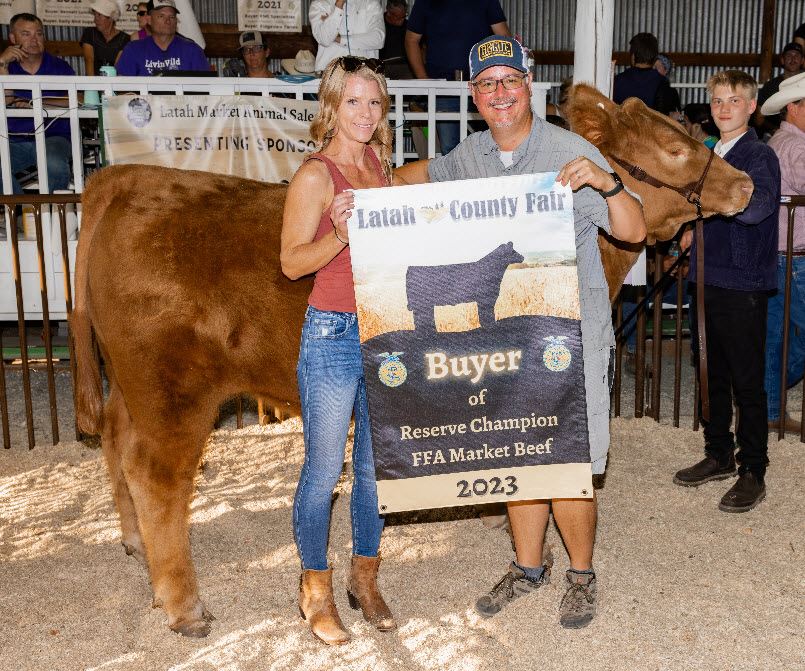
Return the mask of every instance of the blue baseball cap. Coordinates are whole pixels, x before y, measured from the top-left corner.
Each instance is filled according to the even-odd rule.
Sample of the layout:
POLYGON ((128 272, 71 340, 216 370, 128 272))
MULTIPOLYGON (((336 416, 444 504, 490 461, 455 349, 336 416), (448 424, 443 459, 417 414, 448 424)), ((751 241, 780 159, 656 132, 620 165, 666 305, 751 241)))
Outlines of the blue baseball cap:
POLYGON ((470 51, 469 59, 470 73, 470 79, 474 79, 481 72, 490 67, 502 65, 510 67, 524 73, 528 73, 528 56, 521 44, 512 37, 493 35, 483 39, 474 45, 470 51))

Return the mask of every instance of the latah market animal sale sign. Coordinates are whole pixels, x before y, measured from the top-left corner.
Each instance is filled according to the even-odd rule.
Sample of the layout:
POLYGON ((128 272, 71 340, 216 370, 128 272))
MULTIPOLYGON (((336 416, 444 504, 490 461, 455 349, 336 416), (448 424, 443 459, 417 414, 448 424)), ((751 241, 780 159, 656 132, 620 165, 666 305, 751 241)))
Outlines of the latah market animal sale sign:
POLYGON ((593 495, 587 425, 572 198, 572 191, 555 181, 556 173, 356 191, 349 231, 363 362, 368 394, 381 513, 418 509, 543 498, 588 498, 593 495))

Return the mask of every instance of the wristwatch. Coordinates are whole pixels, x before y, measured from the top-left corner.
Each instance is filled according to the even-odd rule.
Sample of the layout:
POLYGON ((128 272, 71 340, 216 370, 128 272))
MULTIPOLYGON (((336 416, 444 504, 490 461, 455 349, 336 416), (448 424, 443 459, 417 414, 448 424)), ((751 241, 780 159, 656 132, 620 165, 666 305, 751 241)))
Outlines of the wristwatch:
POLYGON ((614 187, 610 190, 605 192, 601 192, 601 196, 606 199, 618 194, 625 188, 620 177, 616 172, 612 172, 611 175, 616 183, 614 187))

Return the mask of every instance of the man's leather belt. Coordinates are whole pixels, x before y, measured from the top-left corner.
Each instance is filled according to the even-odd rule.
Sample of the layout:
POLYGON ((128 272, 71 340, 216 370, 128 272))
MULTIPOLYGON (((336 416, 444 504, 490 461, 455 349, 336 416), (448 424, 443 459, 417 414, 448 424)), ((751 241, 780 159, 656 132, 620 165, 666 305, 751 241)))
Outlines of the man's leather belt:
MULTIPOLYGON (((792 256, 796 257, 805 256, 805 250, 793 250, 792 252, 792 256)), ((786 256, 787 252, 785 251, 779 251, 778 254, 782 256, 786 256)))

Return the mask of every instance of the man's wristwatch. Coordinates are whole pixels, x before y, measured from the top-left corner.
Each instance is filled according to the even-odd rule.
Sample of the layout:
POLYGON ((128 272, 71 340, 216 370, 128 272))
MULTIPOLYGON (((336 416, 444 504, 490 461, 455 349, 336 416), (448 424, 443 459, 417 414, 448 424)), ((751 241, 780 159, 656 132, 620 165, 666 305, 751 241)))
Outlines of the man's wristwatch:
POLYGON ((611 175, 616 183, 614 187, 610 190, 605 192, 601 192, 601 196, 606 199, 616 195, 621 192, 625 188, 620 177, 616 172, 612 172, 611 175))

